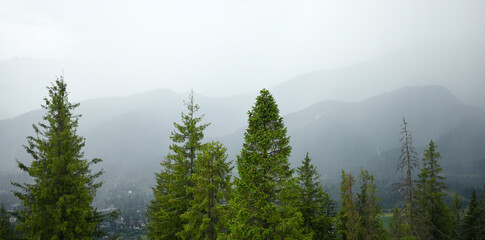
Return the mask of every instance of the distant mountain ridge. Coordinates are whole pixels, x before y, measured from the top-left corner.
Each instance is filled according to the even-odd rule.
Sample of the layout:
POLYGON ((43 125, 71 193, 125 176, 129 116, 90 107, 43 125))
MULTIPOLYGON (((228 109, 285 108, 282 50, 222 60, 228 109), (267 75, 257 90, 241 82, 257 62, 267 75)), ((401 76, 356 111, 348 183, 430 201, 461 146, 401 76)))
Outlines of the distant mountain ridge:
MULTIPOLYGON (((356 171, 362 166, 374 173, 378 177, 395 177, 394 170, 399 154, 399 135, 402 117, 406 117, 413 135, 419 158, 422 158, 422 149, 431 139, 435 140, 443 157, 442 164, 445 173, 450 175, 469 176, 476 176, 478 182, 484 175, 476 173, 485 171, 485 110, 463 103, 446 88, 439 86, 415 86, 400 89, 375 96, 359 102, 322 101, 302 110, 284 116, 292 149, 291 162, 294 167, 298 166, 307 151, 322 174, 325 180, 335 180, 339 175, 341 169, 356 171)), ((174 121, 179 122, 181 112, 186 110, 182 103, 188 96, 167 90, 158 90, 122 98, 105 98, 82 102, 77 112, 82 114, 79 131, 80 135, 86 138, 86 158, 101 157, 104 161, 100 166, 106 170, 105 178, 108 184, 135 179, 153 183, 153 173, 160 170, 159 164, 167 153, 174 121)), ((210 98, 196 95, 196 101, 200 106, 200 114, 205 114, 204 122, 210 122, 211 126, 206 130, 206 141, 219 140, 227 146, 230 160, 234 160, 241 148, 247 121, 247 112, 252 106, 245 100, 210 98)), ((22 147, 26 142, 25 137, 34 134, 31 125, 40 121, 42 112, 38 110, 21 115, 13 119, 0 121, 0 160, 1 174, 10 174, 17 171, 15 160, 28 162, 29 158, 22 147)))
MULTIPOLYGON (((457 42, 449 41, 416 44, 376 58, 352 65, 331 70, 323 70, 302 74, 269 88, 279 104, 281 112, 285 114, 301 110, 321 101, 335 100, 346 102, 358 102, 376 95, 404 87, 418 85, 422 86, 433 85, 444 86, 460 99, 465 102, 485 109, 485 95, 481 89, 485 89, 485 43, 481 41, 470 41, 457 42)), ((73 89, 80 88, 83 92, 73 90, 73 95, 104 96, 106 88, 115 88, 118 92, 123 87, 117 87, 119 82, 133 81, 138 75, 125 69, 102 68, 96 65, 82 64, 72 60, 37 60, 25 58, 17 58, 0 62, 0 119, 6 119, 19 114, 18 109, 35 109, 39 104, 26 100, 25 96, 33 96, 37 99, 42 99, 46 85, 53 80, 64 68, 68 82, 71 78, 74 84, 69 86, 73 89), (82 88, 83 79, 100 79, 99 86, 89 89, 82 88)), ((230 103, 234 105, 250 106, 257 92, 232 97, 216 98, 220 103, 230 103)))

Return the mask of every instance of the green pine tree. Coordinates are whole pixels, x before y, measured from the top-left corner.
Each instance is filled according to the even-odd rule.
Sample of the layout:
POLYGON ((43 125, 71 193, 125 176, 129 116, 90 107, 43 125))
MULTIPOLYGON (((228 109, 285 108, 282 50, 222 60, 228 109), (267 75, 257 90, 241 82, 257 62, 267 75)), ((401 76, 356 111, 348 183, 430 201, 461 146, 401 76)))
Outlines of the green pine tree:
POLYGON ((292 176, 293 171, 290 167, 288 160, 291 150, 289 143, 289 137, 286 136, 287 130, 279 113, 277 105, 272 95, 267 90, 263 89, 257 98, 255 104, 249 114, 248 127, 244 137, 243 149, 237 159, 237 166, 239 178, 235 180, 235 187, 234 198, 230 204, 235 215, 230 224, 231 233, 229 239, 304 239, 301 226, 303 219, 297 208, 298 190, 296 179, 292 176))
POLYGON ((473 188, 472 194, 468 208, 464 219, 463 234, 463 239, 468 240, 472 240, 485 239, 485 229, 483 219, 484 214, 485 216, 485 209, 482 202, 477 199, 476 192, 473 188))
POLYGON ((452 239, 452 226, 453 218, 448 207, 444 202, 442 198, 444 195, 443 191, 446 187, 444 181, 444 177, 439 174, 443 170, 437 162, 441 158, 440 153, 436 151, 437 146, 431 140, 428 149, 425 150, 423 161, 423 167, 418 177, 416 195, 417 200, 416 223, 416 231, 421 239, 452 239))
POLYGON ((398 240, 402 238, 404 234, 403 233, 402 229, 403 219, 399 210, 399 208, 395 207, 393 211, 391 219, 389 221, 388 230, 388 234, 391 240, 398 240))
POLYGON ((189 190, 193 197, 189 210, 181 216, 187 222, 184 226, 184 230, 179 234, 182 239, 200 239, 215 240, 219 236, 223 236, 228 233, 228 205, 227 203, 230 198, 231 190, 231 174, 232 168, 227 160, 226 148, 219 142, 210 142, 204 147, 202 152, 198 156, 194 167, 195 171, 192 176, 192 180, 194 184, 189 190))
POLYGON ((6 210, 3 203, 2 204, 0 210, 0 239, 11 240, 17 239, 13 228, 11 225, 10 220, 10 215, 6 210))
POLYGON ((367 170, 361 169, 361 172, 359 176, 360 192, 361 193, 357 193, 357 211, 359 215, 360 225, 361 227, 358 233, 358 238, 363 240, 378 239, 385 239, 386 237, 385 232, 380 219, 382 212, 381 208, 379 204, 379 198, 376 197, 376 186, 373 175, 368 172, 367 170))
POLYGON ((389 239, 394 240, 415 240, 419 239, 412 234, 410 224, 405 221, 405 217, 409 216, 409 211, 410 206, 408 204, 408 209, 405 210, 408 211, 403 213, 399 211, 399 208, 395 207, 392 216, 391 220, 390 218, 388 233, 389 239))
POLYGON ((61 75, 48 89, 49 96, 44 99, 45 103, 42 107, 47 111, 43 118, 45 122, 33 125, 36 135, 27 137, 28 145, 24 146, 27 152, 32 156, 33 160, 30 166, 18 162, 19 168, 29 174, 33 179, 33 183, 12 183, 21 189, 13 193, 21 200, 24 207, 19 213, 19 222, 18 229, 28 239, 91 239, 102 234, 97 226, 108 216, 99 214, 91 205, 97 189, 101 186, 102 182, 95 182, 96 178, 102 175, 102 171, 92 174, 90 166, 101 161, 100 159, 87 160, 83 158, 84 154, 82 150, 85 144, 85 139, 77 134, 78 120, 81 115, 74 115, 73 111, 80 104, 71 104, 68 99, 67 86, 61 75))
POLYGON ((463 239, 463 216, 462 218, 463 213, 462 206, 462 202, 458 194, 459 193, 455 193, 453 200, 451 204, 451 210, 453 217, 453 235, 454 239, 459 240, 463 239))
POLYGON ((204 135, 203 131, 207 128, 209 124, 200 124, 204 115, 196 116, 200 106, 195 104, 193 92, 191 91, 188 102, 184 102, 189 113, 182 113, 182 124, 174 123, 175 128, 170 137, 173 143, 169 148, 170 152, 161 164, 162 168, 161 172, 156 174, 156 185, 153 189, 154 197, 147 209, 148 227, 148 239, 179 239, 177 233, 181 232, 186 221, 180 217, 189 209, 189 204, 193 198, 188 189, 193 186, 191 179, 197 155, 201 150, 203 146, 202 141, 204 135))
POLYGON ((343 240, 358 240, 358 234, 361 230, 359 218, 359 214, 357 210, 356 201, 353 191, 355 180, 351 173, 347 174, 342 170, 340 189, 341 203, 340 209, 337 215, 337 227, 338 239, 343 240))
POLYGON ((335 204, 330 198, 327 192, 325 192, 320 184, 320 177, 315 166, 311 162, 308 152, 301 165, 297 170, 298 176, 298 183, 300 190, 299 210, 303 215, 304 222, 303 226, 306 233, 312 234, 312 239, 332 239, 335 237, 335 233, 333 225, 333 220, 335 216, 335 204))

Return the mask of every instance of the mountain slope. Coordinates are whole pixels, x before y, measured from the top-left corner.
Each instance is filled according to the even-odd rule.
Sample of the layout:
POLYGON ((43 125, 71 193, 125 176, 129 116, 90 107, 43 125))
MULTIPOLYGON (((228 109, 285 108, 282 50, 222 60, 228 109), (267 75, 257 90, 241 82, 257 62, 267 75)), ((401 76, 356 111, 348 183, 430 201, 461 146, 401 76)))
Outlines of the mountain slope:
POLYGON ((271 89, 281 107, 282 112, 289 113, 303 109, 317 102, 330 100, 347 101, 357 102, 384 92, 415 85, 440 85, 449 89, 453 94, 466 103, 485 108, 485 95, 481 89, 485 89, 485 69, 483 65, 485 61, 485 43, 473 41, 463 42, 449 42, 422 43, 407 47, 386 55, 350 66, 327 71, 327 70, 318 71, 298 76, 272 88, 271 89))

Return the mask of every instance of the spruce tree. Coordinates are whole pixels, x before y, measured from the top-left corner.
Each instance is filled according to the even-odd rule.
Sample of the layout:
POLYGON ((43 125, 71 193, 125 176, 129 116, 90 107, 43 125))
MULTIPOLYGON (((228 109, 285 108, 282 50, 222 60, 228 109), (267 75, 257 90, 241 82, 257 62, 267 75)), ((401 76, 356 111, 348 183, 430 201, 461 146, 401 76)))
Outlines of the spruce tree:
POLYGON ((0 239, 11 240, 17 239, 16 238, 15 233, 13 227, 11 226, 10 219, 10 215, 6 210, 3 203, 1 204, 0 213, 0 239))
POLYGON ((468 240, 472 240, 485 239, 485 230, 484 223, 485 209, 483 205, 483 202, 478 199, 477 200, 476 191, 477 190, 473 189, 468 208, 464 219, 463 234, 463 239, 468 240))
POLYGON ((249 112, 248 127, 244 137, 243 148, 237 158, 237 168, 239 176, 235 181, 235 188, 234 197, 230 205, 235 214, 230 224, 231 233, 228 239, 304 239, 301 226, 303 219, 297 208, 298 190, 296 179, 292 176, 293 171, 290 167, 288 160, 291 150, 289 143, 289 137, 286 136, 287 130, 279 113, 277 105, 272 95, 264 88, 256 99, 256 103, 249 112))
POLYGON ((33 179, 33 183, 12 183, 21 189, 13 193, 20 199, 24 208, 19 213, 19 223, 18 228, 27 239, 91 239, 102 234, 98 228, 99 223, 105 219, 106 215, 102 215, 93 208, 92 202, 97 190, 101 186, 102 182, 95 182, 96 178, 100 176, 102 171, 92 174, 90 166, 101 161, 100 159, 86 160, 82 149, 85 144, 85 139, 77 134, 78 120, 80 116, 73 113, 78 104, 69 103, 67 86, 61 75, 48 89, 48 96, 42 106, 46 113, 43 117, 44 122, 37 125, 33 125, 36 135, 27 137, 28 145, 24 146, 27 152, 32 156, 33 160, 30 166, 18 162, 19 168, 29 174, 33 179))
POLYGON ((403 219, 399 210, 399 208, 395 207, 393 210, 392 216, 389 222, 388 230, 388 234, 391 240, 398 240, 402 238, 404 234, 402 228, 403 223, 403 219))
POLYGON ((408 211, 403 213, 399 211, 399 208, 395 207, 393 212, 392 217, 389 222, 389 224, 388 235, 391 240, 417 240, 418 238, 414 236, 414 235, 411 231, 411 226, 406 222, 404 218, 405 216, 409 216, 409 207, 404 211, 408 211))
POLYGON ((357 210, 356 201, 353 191, 355 180, 351 173, 347 174, 342 170, 340 189, 341 203, 340 209, 337 215, 337 223, 338 239, 343 240, 354 240, 358 239, 358 234, 361 230, 361 227, 359 219, 359 214, 357 210))
POLYGON ((300 191, 299 210, 303 215, 304 222, 303 226, 306 233, 310 233, 312 235, 312 239, 333 239, 335 235, 333 224, 333 220, 335 216, 335 208, 334 203, 330 198, 327 192, 325 192, 320 184, 320 177, 315 166, 311 162, 308 152, 301 165, 297 170, 298 176, 298 183, 300 191))
POLYGON ((453 200, 451 204, 451 210, 453 217, 453 235, 454 239, 461 240, 463 236, 463 219, 462 214, 463 216, 462 206, 462 202, 459 197, 458 193, 455 193, 453 200))
POLYGON ((416 221, 416 228, 418 235, 421 239, 450 239, 452 235, 452 225, 453 219, 450 211, 448 207, 444 202, 442 198, 444 195, 443 191, 446 187, 444 181, 444 177, 439 174, 443 170, 437 162, 441 158, 440 153, 436 151, 437 146, 431 140, 428 147, 425 151, 423 159, 422 158, 423 167, 418 177, 416 194, 417 204, 416 221))
POLYGON ((361 169, 361 172, 359 176, 360 192, 361 193, 357 193, 357 211, 359 215, 360 225, 361 227, 358 233, 358 239, 366 240, 367 239, 385 239, 386 237, 385 232, 380 219, 382 213, 381 208, 379 204, 379 198, 376 197, 376 186, 373 175, 368 172, 367 170, 361 169))
POLYGON ((187 222, 184 226, 184 230, 179 234, 182 239, 200 239, 215 240, 218 236, 222 237, 228 233, 228 205, 227 203, 230 198, 231 190, 231 174, 232 168, 227 160, 226 148, 219 142, 210 142, 204 147, 202 152, 198 156, 194 168, 196 171, 191 175, 194 186, 188 189, 193 197, 189 210, 181 216, 187 222))
POLYGON ((188 112, 181 114, 182 124, 174 123, 175 130, 171 134, 170 139, 174 142, 169 147, 170 152, 161 164, 162 168, 161 172, 156 174, 156 185, 153 189, 154 197, 147 209, 148 227, 148 239, 179 239, 177 234, 183 230, 183 225, 187 222, 180 217, 188 210, 189 204, 193 198, 188 189, 193 186, 191 179, 197 154, 200 152, 203 146, 202 141, 204 135, 203 131, 207 128, 209 124, 200 124, 204 115, 197 117, 197 112, 199 108, 198 104, 195 104, 193 92, 191 92, 188 101, 183 103, 186 105, 188 112))

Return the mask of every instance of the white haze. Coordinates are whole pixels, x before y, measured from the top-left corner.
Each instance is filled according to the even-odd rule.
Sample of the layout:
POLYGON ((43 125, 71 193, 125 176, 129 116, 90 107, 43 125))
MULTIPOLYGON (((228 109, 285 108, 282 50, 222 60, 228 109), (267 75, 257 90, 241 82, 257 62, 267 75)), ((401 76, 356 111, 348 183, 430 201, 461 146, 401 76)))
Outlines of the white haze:
POLYGON ((64 70, 74 101, 107 96, 123 96, 159 88, 165 88, 184 93, 192 88, 198 93, 208 96, 232 96, 271 87, 298 75, 313 71, 339 68, 381 56, 415 44, 454 41, 468 41, 485 42, 485 1, 457 1, 444 0, 422 1, 339 0, 321 1, 123 1, 116 0, 95 1, 0 1, 0 119, 8 118, 39 107, 45 93, 45 86, 64 70))

